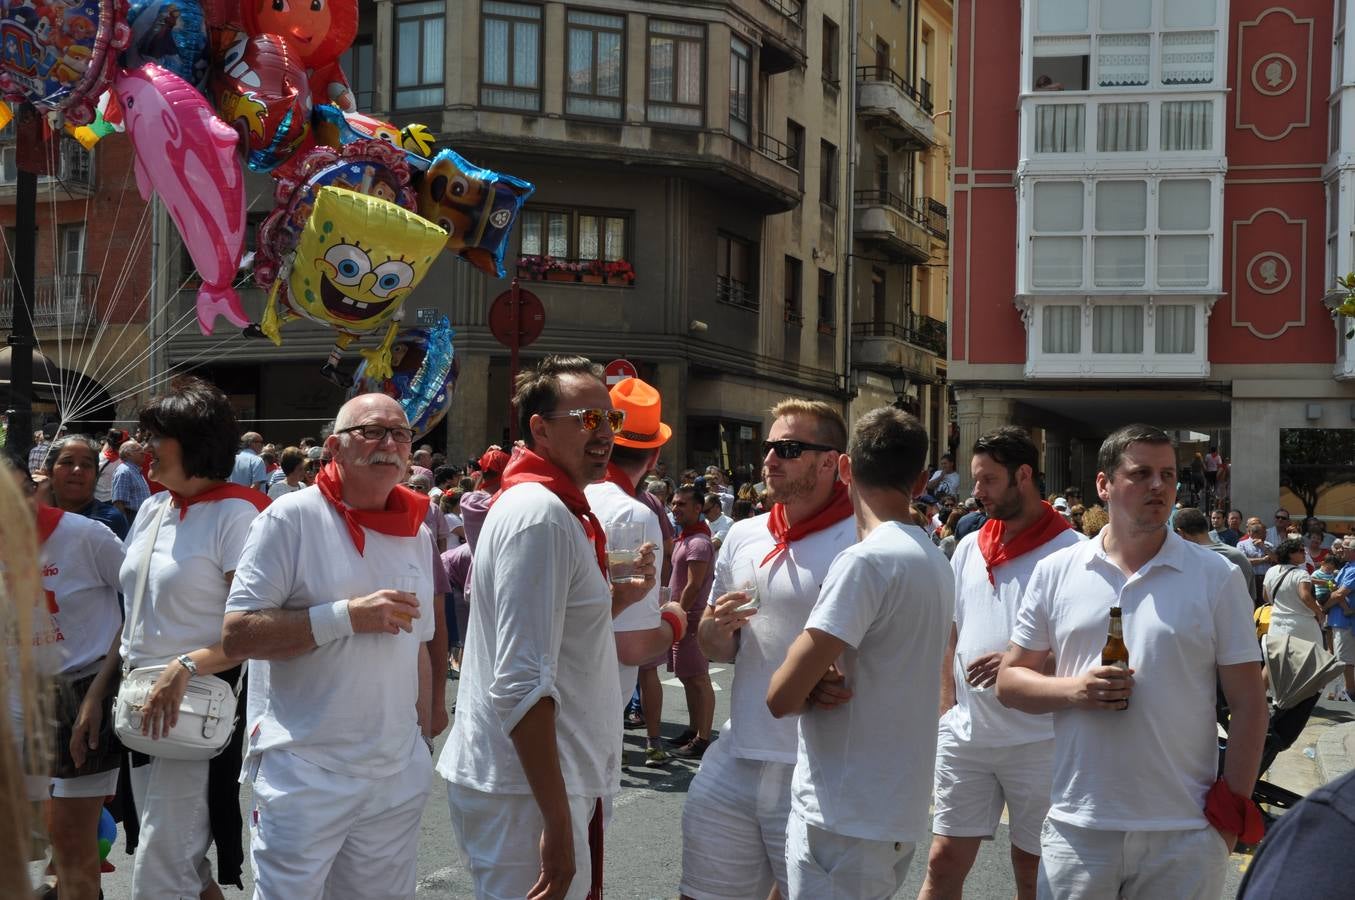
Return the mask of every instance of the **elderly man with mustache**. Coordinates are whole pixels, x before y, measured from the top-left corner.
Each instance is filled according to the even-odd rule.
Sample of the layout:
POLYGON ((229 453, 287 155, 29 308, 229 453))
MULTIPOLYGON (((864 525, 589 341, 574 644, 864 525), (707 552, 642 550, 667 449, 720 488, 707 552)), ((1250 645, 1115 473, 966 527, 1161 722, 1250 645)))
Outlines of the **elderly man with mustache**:
POLYGON ((245 777, 252 782, 251 849, 258 898, 410 898, 414 897, 418 830, 431 776, 431 659, 425 643, 434 640, 435 625, 431 541, 424 522, 428 498, 401 486, 414 434, 399 404, 383 394, 364 394, 343 405, 324 447, 334 458, 317 476, 315 487, 281 497, 253 524, 235 575, 224 624, 224 646, 229 656, 268 661, 250 668, 245 777))

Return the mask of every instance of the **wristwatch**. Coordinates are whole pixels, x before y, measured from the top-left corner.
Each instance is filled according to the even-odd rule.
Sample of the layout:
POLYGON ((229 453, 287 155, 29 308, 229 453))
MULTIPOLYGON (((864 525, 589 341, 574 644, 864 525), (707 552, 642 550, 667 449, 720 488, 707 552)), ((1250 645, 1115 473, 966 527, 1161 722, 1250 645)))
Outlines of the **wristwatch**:
POLYGON ((175 658, 189 673, 191 678, 198 676, 198 667, 188 654, 184 654, 175 658))

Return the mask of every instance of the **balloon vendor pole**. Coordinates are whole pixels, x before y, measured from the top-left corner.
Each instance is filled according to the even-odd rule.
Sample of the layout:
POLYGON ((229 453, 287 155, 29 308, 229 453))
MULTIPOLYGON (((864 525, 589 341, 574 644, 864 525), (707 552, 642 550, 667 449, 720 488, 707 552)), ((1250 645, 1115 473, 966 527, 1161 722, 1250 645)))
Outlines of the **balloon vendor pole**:
MULTIPOLYGON (((12 329, 6 341, 11 348, 7 442, 7 449, 20 453, 26 458, 33 437, 33 349, 36 345, 32 317, 35 285, 37 176, 28 163, 43 152, 39 150, 26 154, 20 152, 17 162, 15 228, 12 265, 14 280, 12 298, 12 329)), ((41 138, 42 121, 27 103, 17 108, 16 135, 22 148, 33 137, 41 138)))
POLYGON ((518 278, 514 277, 511 283, 509 345, 510 355, 508 385, 508 414, 510 443, 514 443, 519 439, 517 418, 514 414, 513 403, 516 381, 519 370, 520 330, 520 286, 518 278))

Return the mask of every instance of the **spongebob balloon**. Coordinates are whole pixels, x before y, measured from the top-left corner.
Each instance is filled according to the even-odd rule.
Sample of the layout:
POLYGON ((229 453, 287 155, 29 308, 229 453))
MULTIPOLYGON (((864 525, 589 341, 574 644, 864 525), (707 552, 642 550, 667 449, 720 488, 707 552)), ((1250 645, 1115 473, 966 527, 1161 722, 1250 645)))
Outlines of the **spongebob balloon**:
POLYGON ((280 326, 301 316, 336 330, 336 344, 321 372, 338 383, 337 366, 342 352, 362 336, 386 326, 385 337, 376 349, 362 351, 367 376, 386 379, 392 375, 390 356, 405 300, 424 277, 447 240, 447 232, 395 203, 336 187, 321 187, 293 257, 273 286, 259 330, 280 346, 280 326))

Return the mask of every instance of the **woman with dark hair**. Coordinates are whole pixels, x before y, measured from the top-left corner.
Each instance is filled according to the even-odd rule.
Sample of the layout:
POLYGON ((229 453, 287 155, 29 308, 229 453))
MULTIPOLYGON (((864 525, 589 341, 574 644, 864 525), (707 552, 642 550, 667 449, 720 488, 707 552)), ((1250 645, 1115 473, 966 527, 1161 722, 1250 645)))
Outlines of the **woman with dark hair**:
POLYGON ((82 434, 72 434, 64 437, 53 443, 49 458, 51 467, 50 478, 52 505, 62 510, 101 522, 116 534, 120 540, 125 539, 130 526, 124 514, 110 503, 97 499, 95 494, 100 462, 100 446, 91 438, 82 434))
MULTIPOLYGON (((225 656, 221 644, 226 595, 251 522, 269 501, 262 493, 226 481, 233 468, 239 427, 224 393, 198 378, 181 378, 140 412, 140 424, 148 430, 152 478, 168 488, 144 503, 126 543, 126 556, 119 575, 127 612, 119 654, 111 654, 81 710, 81 717, 97 721, 92 699, 113 688, 119 663, 129 669, 165 665, 143 709, 143 732, 158 740, 172 728, 191 677, 215 673, 233 686, 241 676, 240 661, 225 656)), ((243 857, 237 783, 243 734, 237 717, 236 733, 222 754, 207 762, 132 754, 131 782, 141 830, 132 873, 132 897, 222 897, 206 858, 209 842, 216 840, 220 880, 239 885, 243 857)))
POLYGON ((1286 539, 1276 549, 1278 564, 1271 566, 1262 581, 1265 600, 1273 605, 1268 635, 1289 634, 1322 646, 1321 622, 1326 616, 1315 596, 1311 578, 1305 566, 1305 549, 1301 539, 1286 539))

